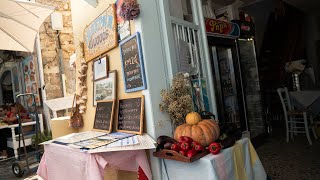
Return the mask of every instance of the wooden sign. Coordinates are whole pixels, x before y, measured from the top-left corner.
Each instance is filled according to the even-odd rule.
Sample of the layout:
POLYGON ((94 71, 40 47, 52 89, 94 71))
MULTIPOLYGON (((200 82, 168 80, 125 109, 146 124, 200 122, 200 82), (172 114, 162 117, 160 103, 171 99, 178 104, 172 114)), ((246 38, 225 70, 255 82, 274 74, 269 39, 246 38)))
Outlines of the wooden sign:
POLYGON ((84 31, 84 44, 85 58, 87 62, 92 60, 98 56, 112 49, 113 48, 118 46, 117 35, 117 30, 116 13, 116 9, 115 4, 113 4, 95 19, 84 31))
POLYGON ((118 102, 118 115, 116 124, 116 128, 118 132, 124 132, 138 134, 142 134, 143 132, 143 128, 144 108, 144 96, 141 97, 125 99, 120 99, 118 102))
POLYGON ((120 49, 121 57, 123 72, 124 82, 125 92, 132 92, 141 90, 146 89, 147 85, 146 86, 144 67, 140 41, 140 37, 139 33, 135 34, 124 41, 120 43, 120 49))
POLYGON ((110 133, 112 131, 112 127, 114 114, 114 101, 101 101, 97 103, 95 116, 93 129, 98 131, 102 131, 110 133))

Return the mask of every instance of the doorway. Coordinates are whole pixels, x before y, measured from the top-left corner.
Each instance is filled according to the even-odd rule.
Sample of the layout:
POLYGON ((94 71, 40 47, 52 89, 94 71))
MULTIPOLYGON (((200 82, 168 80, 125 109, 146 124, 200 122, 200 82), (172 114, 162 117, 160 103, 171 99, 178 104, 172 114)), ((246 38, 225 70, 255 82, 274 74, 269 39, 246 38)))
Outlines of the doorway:
POLYGON ((1 94, 2 104, 13 104, 14 102, 13 89, 11 71, 5 71, 2 75, 0 79, 1 90, 1 94))

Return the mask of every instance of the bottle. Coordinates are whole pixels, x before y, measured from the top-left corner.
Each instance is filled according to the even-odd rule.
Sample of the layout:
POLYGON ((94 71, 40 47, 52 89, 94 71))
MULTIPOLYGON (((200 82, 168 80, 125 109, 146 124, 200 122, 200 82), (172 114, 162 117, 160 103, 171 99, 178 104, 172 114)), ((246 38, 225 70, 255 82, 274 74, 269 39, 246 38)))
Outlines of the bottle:
POLYGON ((228 80, 228 92, 231 93, 233 92, 233 89, 230 77, 228 80))
POLYGON ((222 86, 223 86, 222 88, 223 90, 224 95, 227 91, 227 81, 225 80, 223 80, 222 86))

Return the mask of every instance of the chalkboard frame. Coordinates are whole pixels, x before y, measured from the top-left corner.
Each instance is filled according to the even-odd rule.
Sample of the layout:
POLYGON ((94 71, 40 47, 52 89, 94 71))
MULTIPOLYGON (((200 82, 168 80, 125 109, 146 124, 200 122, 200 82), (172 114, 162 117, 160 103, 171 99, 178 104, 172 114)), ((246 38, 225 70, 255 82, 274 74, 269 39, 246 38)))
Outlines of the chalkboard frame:
POLYGON ((138 32, 137 32, 128 38, 120 42, 119 46, 120 48, 120 52, 122 68, 122 72, 124 81, 124 84, 125 92, 128 93, 142 90, 147 89, 147 86, 145 77, 145 73, 143 57, 141 43, 140 37, 140 33, 138 32), (140 67, 141 72, 142 80, 143 85, 142 86, 131 89, 128 89, 126 85, 127 82, 126 79, 124 66, 124 62, 122 50, 122 46, 126 44, 129 41, 133 39, 133 38, 137 38, 137 42, 139 58, 139 62, 141 66, 140 67))
POLYGON ((117 108, 118 113, 117 111, 116 126, 116 130, 117 132, 121 132, 137 134, 143 134, 144 120, 144 112, 145 114, 144 109, 145 109, 144 106, 144 97, 143 95, 138 97, 134 97, 118 99, 117 108), (140 121, 140 129, 139 131, 135 131, 123 130, 118 129, 118 124, 120 105, 120 101, 122 100, 135 99, 137 98, 141 98, 141 104, 140 121))
POLYGON ((115 104, 115 100, 106 100, 104 101, 97 101, 96 109, 95 113, 95 117, 96 115, 97 107, 98 107, 98 103, 111 102, 112 102, 112 108, 111 117, 110 121, 109 130, 96 129, 94 126, 95 124, 96 117, 95 118, 94 116, 93 129, 95 131, 110 133, 112 132, 112 131, 114 116, 115 104))

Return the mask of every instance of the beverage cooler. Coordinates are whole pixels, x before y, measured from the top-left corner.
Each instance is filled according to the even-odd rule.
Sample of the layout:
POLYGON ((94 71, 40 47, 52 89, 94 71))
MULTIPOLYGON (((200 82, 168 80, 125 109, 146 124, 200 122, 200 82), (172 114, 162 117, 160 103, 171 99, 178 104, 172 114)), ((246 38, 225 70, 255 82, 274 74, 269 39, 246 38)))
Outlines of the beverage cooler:
POLYGON ((266 127, 263 115, 263 110, 260 91, 260 86, 254 42, 254 37, 240 36, 240 31, 242 32, 237 24, 229 22, 212 19, 207 19, 206 24, 207 36, 211 61, 211 66, 214 82, 217 102, 218 118, 221 125, 236 124, 239 129, 250 132, 250 137, 254 138, 265 135, 266 131, 266 127))

